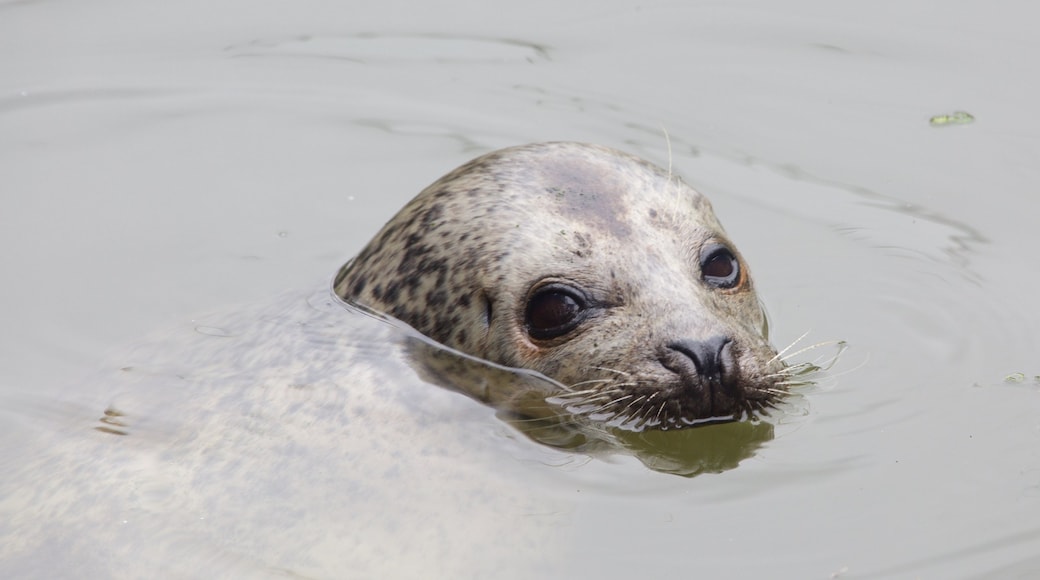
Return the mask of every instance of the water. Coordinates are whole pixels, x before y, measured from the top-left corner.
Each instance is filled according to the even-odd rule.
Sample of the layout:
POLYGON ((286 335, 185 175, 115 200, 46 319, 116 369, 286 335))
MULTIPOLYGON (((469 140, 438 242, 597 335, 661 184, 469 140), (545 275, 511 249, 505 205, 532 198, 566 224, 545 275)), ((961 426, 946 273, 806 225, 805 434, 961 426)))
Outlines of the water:
MULTIPOLYGON (((540 3, 458 8, 403 3, 359 9, 335 3, 126 3, 7 2, 0 11, 0 179, 2 183, 0 381, 4 473, 23 466, 26 434, 69 412, 61 401, 102 396, 96 377, 157 328, 190 327, 200 311, 249 312, 248 303, 278 301, 284 289, 318 289, 407 199, 445 171, 486 150, 529 141, 574 138, 619 147, 672 167, 711 198, 720 218, 750 263, 780 346, 810 331, 807 341, 846 340, 851 348, 818 386, 802 390, 771 438, 734 469, 689 479, 658 473, 625 456, 592 459, 536 446, 462 396, 439 400, 462 434, 476 434, 448 464, 502 493, 466 515, 434 510, 439 497, 412 492, 406 504, 445 523, 436 542, 415 534, 413 548, 374 558, 374 573, 407 574, 411 565, 448 576, 466 572, 460 556, 511 541, 511 555, 471 562, 484 575, 623 576, 683 573, 733 577, 949 578, 1030 577, 1040 571, 1040 385, 1037 235, 1040 122, 1034 114, 1035 9, 1022 2, 727 3, 559 4, 540 3), (931 127, 927 119, 961 109, 977 117, 969 126, 931 127), (488 506, 513 515, 495 527, 488 506)), ((219 562, 226 573, 269 571, 264 548, 286 538, 265 526, 294 520, 305 530, 350 532, 320 518, 314 486, 287 497, 273 492, 259 502, 296 502, 302 521, 253 513, 252 544, 231 556, 204 543, 222 524, 180 524, 147 554, 219 562)), ((291 571, 310 576, 346 576, 342 546, 313 548, 310 562, 291 571)), ((416 480, 446 487, 439 471, 414 467, 416 480)), ((391 501, 374 506, 408 523, 405 510, 391 501)), ((116 554, 128 539, 114 536, 106 546, 116 554)))

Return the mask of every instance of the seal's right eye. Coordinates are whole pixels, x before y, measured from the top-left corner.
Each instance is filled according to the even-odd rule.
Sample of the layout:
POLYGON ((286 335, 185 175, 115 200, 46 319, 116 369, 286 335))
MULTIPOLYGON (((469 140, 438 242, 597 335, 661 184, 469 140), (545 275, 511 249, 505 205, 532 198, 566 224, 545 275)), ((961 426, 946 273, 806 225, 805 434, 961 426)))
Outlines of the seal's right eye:
POLYGON ((527 332, 532 338, 539 340, 546 340, 561 336, 575 329, 584 318, 587 306, 586 301, 579 293, 569 287, 557 284, 551 284, 538 289, 528 300, 525 313, 525 324, 527 332))

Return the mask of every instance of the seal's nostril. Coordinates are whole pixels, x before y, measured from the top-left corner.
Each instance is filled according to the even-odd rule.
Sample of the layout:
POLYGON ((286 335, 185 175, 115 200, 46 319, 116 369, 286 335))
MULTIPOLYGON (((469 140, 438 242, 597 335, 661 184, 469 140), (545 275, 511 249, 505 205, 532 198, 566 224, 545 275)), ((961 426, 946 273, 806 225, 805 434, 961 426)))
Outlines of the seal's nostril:
POLYGON ((709 380, 720 382, 725 371, 723 359, 723 350, 731 341, 728 337, 720 335, 702 341, 690 340, 675 341, 666 345, 670 349, 674 350, 688 357, 694 364, 700 376, 709 380))

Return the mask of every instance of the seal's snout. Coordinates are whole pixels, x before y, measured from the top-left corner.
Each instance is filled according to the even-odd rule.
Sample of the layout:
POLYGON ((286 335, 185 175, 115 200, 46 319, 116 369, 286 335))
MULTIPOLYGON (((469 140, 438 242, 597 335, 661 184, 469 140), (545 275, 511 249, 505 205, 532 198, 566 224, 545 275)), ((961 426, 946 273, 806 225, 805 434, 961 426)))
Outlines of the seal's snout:
POLYGON ((736 363, 731 348, 732 340, 726 336, 719 335, 703 340, 680 340, 667 343, 667 352, 662 358, 662 365, 680 375, 684 383, 690 385, 704 385, 715 391, 721 388, 728 390, 736 371, 736 363))

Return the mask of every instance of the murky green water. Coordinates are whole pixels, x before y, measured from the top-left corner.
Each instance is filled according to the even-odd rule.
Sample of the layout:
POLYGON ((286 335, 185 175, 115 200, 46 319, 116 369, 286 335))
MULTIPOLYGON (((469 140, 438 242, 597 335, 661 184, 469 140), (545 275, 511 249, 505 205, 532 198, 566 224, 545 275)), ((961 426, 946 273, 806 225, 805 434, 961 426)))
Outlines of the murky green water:
MULTIPOLYGON (((1037 307, 1040 123, 1032 113, 1036 94, 1034 10, 1024 3, 820 2, 521 4, 465 8, 404 3, 362 8, 337 4, 6 2, 0 6, 0 258, 5 283, 0 286, 0 462, 4 571, 15 576, 153 576, 156 570, 197 575, 399 576, 622 577, 676 574, 747 578, 1029 578, 1040 570, 1040 311, 1037 307), (232 349, 196 326, 228 329, 260 312, 321 312, 322 332, 277 336, 313 355, 358 346, 356 333, 335 331, 345 313, 306 307, 326 281, 403 203, 436 177, 477 154, 506 145, 554 139, 586 140, 625 149, 673 168, 708 197, 751 266, 770 314, 775 344, 845 340, 850 348, 817 386, 800 390, 767 434, 727 432, 725 471, 688 478, 654 472, 630 456, 593 457, 536 445, 480 404, 439 389, 398 392, 424 420, 347 423, 329 411, 344 402, 329 375, 309 378, 301 400, 274 403, 263 394, 215 395, 234 381, 192 361, 232 349), (111 404, 137 408, 123 437, 94 430, 111 404), (970 125, 931 126, 929 118, 962 110, 976 117, 970 125), (294 404, 310 409, 308 420, 278 421, 294 404), (186 401, 211 401, 207 413, 184 415, 186 401), (211 458, 191 443, 209 436, 211 458)), ((422 385, 381 348, 365 358, 404 385, 422 385)), ((268 376, 252 364, 253 382, 299 380, 300 366, 268 376)))

